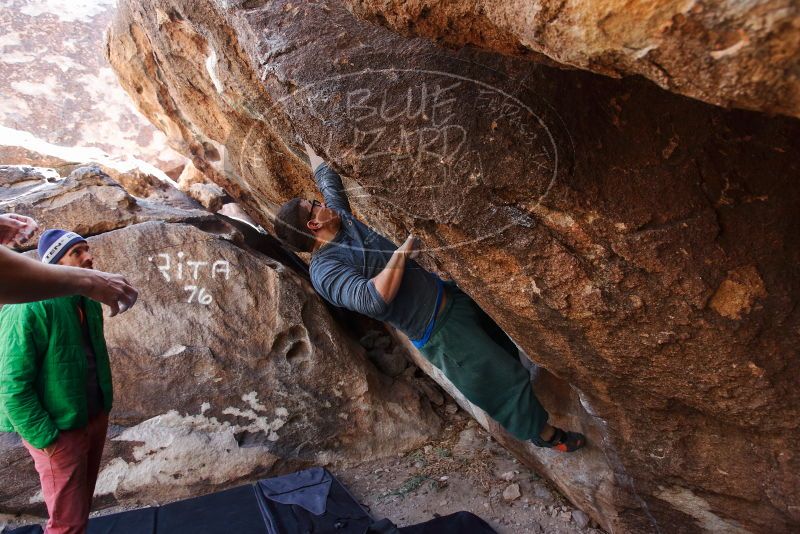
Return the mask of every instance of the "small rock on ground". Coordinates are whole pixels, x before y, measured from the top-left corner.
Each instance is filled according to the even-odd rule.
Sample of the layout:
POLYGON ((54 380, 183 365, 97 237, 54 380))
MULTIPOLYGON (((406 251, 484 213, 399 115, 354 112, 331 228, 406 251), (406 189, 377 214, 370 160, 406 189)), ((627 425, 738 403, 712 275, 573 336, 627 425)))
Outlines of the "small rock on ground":
POLYGON ((578 527, 582 529, 586 528, 589 524, 589 517, 583 511, 579 510, 573 510, 572 513, 572 518, 575 522, 578 527))
POLYGON ((521 496, 520 489, 518 484, 515 483, 508 486, 503 492, 503 499, 508 502, 510 502, 517 499, 521 496))

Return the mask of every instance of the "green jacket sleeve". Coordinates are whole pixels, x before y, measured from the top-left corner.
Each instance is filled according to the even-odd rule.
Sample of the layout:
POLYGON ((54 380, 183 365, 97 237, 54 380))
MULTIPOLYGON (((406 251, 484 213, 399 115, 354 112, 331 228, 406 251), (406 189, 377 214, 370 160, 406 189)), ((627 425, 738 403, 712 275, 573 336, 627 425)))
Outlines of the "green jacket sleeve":
POLYGON ((47 345, 49 333, 47 327, 45 305, 41 302, 27 304, 11 305, 5 307, 0 314, 0 375, 0 409, 4 410, 13 427, 20 436, 34 447, 40 449, 49 446, 57 437, 59 432, 50 416, 43 408, 36 391, 36 382, 41 362, 41 357, 47 345))

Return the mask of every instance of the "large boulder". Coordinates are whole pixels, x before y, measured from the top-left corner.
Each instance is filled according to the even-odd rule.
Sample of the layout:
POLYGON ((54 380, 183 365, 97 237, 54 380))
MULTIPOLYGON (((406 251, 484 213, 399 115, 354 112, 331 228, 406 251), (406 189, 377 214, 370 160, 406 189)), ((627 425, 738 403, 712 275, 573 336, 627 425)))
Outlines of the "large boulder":
MULTIPOLYGON (((106 320, 105 329, 116 393, 110 431, 96 491, 97 506, 151 504, 201 494, 310 465, 341 465, 390 456, 419 446, 438 433, 440 422, 428 403, 409 383, 380 374, 368 361, 364 351, 352 335, 337 323, 305 278, 279 262, 246 246, 240 231, 209 214, 200 219, 193 211, 164 210, 164 220, 138 221, 136 201, 116 206, 122 227, 105 228, 89 239, 98 269, 122 273, 140 292, 138 304, 125 314, 106 320)), ((36 472, 16 434, 0 436, 0 513, 44 513, 36 472)), ((40 197, 28 211, 39 218, 50 216, 55 225, 77 224, 67 198, 81 206, 83 196, 98 196, 97 176, 72 176, 51 187, 64 189, 59 196, 40 197)), ((102 210, 82 209, 84 220, 103 216, 102 210)))
POLYGON ((571 0, 469 0, 465 1, 429 0, 421 1, 345 0, 356 14, 406 35, 425 37, 452 47, 472 45, 501 53, 554 62, 611 76, 641 75, 669 90, 718 105, 738 107, 800 117, 800 9, 796 3, 785 0, 761 0, 750 2, 727 0, 710 3, 636 0, 587 1, 571 0))
POLYGON ((37 219, 40 228, 31 237, 28 246, 33 246, 43 231, 49 228, 67 228, 84 236, 90 236, 144 221, 160 220, 170 222, 192 221, 198 223, 216 220, 213 215, 201 209, 192 209, 192 200, 173 188, 166 195, 185 207, 176 207, 134 197, 96 165, 67 166, 65 170, 74 169, 63 176, 53 169, 20 165, 0 165, 0 208, 37 219))
POLYGON ((157 167, 128 154, 121 156, 113 156, 96 147, 64 146, 46 142, 27 132, 19 132, 0 125, 0 165, 24 166, 53 169, 59 176, 67 176, 75 169, 89 165, 97 166, 103 173, 108 175, 134 196, 179 207, 190 208, 199 207, 177 189, 175 181, 157 167))
POLYGON ((665 92, 641 79, 616 80, 582 71, 566 71, 472 49, 450 52, 421 39, 408 39, 354 17, 340 2, 124 0, 109 34, 108 55, 122 82, 141 109, 202 171, 267 222, 275 205, 290 197, 315 193, 300 141, 308 141, 342 173, 356 212, 399 243, 410 230, 423 237, 427 264, 456 280, 542 368, 537 388, 557 425, 585 430, 591 443, 585 452, 560 457, 513 442, 489 426, 524 462, 536 466, 608 530, 629 532, 762 531, 790 532, 800 527, 800 458, 792 446, 800 437, 799 343, 800 225, 800 125, 796 120, 723 109, 665 92))
POLYGON ((5 4, 0 21, 0 33, 3 37, 0 59, 0 100, 0 145, 6 136, 31 134, 47 142, 67 146, 91 146, 111 153, 134 155, 166 169, 178 166, 184 158, 168 148, 164 136, 135 110, 124 92, 114 81, 114 73, 103 57, 104 28, 112 18, 115 10, 115 2, 57 2, 33 0, 16 0, 5 4))

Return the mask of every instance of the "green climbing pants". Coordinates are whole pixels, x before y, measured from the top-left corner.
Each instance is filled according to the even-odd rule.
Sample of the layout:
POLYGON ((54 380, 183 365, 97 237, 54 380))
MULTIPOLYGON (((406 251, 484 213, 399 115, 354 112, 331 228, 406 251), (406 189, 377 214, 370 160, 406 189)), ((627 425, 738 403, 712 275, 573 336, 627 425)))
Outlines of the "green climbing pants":
POLYGON ((471 403, 479 407, 518 439, 527 440, 538 438, 549 416, 533 393, 529 374, 518 358, 518 349, 514 343, 491 318, 473 300, 454 285, 448 283, 445 287, 448 299, 442 314, 438 317, 430 338, 420 351, 432 364, 438 368, 471 403))

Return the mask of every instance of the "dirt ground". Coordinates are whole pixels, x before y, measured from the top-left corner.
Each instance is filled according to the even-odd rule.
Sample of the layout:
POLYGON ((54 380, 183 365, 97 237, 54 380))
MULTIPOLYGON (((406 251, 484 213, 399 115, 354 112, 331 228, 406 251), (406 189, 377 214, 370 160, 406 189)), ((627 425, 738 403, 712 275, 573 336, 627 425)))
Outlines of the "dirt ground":
POLYGON ((535 534, 602 533, 587 515, 577 510, 548 482, 520 463, 494 441, 478 424, 459 411, 451 416, 442 438, 397 459, 368 462, 351 468, 332 471, 361 503, 367 507, 375 518, 387 518, 399 526, 411 525, 459 511, 469 511, 481 517, 500 534, 531 533, 535 534), (513 484, 519 485, 519 496, 514 498, 513 484))
MULTIPOLYGON (((499 445, 474 421, 449 402, 442 414, 448 422, 439 438, 419 449, 395 458, 376 460, 349 467, 328 466, 329 470, 340 479, 357 500, 377 519, 387 518, 399 526, 411 525, 460 511, 469 511, 481 517, 500 534, 603 534, 591 519, 573 506, 549 483, 521 464, 499 445)), ((0 516, 0 530, 38 522, 38 518, 26 517, 0 516)), ((122 506, 94 512, 92 516, 104 515, 125 510, 122 506)))

